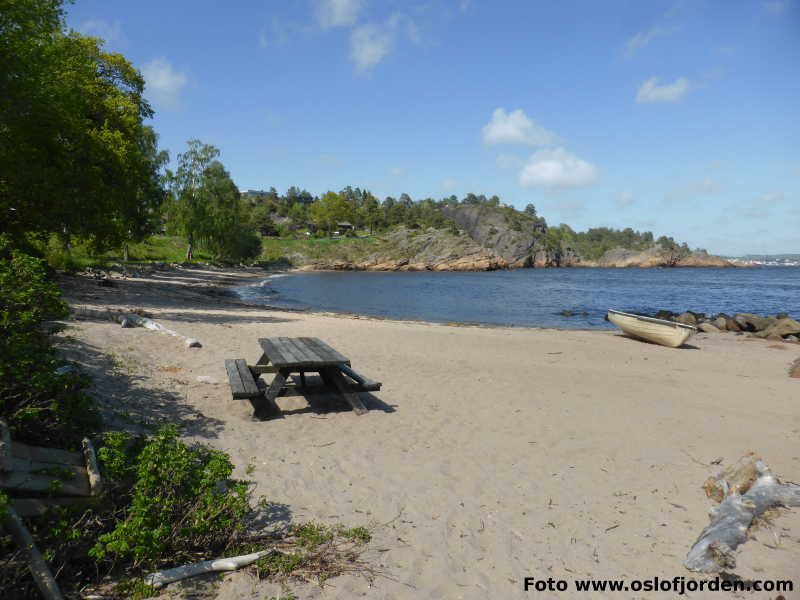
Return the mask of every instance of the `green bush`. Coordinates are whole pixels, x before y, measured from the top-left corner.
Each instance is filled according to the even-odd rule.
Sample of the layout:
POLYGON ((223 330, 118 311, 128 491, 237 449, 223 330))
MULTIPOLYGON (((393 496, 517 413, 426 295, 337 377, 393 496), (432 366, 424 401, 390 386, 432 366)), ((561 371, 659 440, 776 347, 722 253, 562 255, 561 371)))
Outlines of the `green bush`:
POLYGON ((146 442, 130 440, 122 433, 107 434, 104 446, 98 450, 98 457, 104 470, 109 477, 129 486, 132 496, 130 504, 112 531, 98 537, 98 541, 89 552, 90 556, 99 561, 121 558, 132 559, 135 564, 155 563, 167 557, 189 556, 194 552, 226 548, 244 533, 244 518, 250 513, 248 483, 230 478, 233 467, 227 455, 200 445, 189 446, 179 440, 176 427, 168 424, 146 442))
POLYGON ((67 316, 68 310, 57 285, 50 277, 44 261, 24 253, 14 247, 6 236, 0 236, 0 417, 6 420, 16 440, 35 442, 39 445, 51 445, 75 447, 81 437, 93 431, 99 421, 92 401, 82 391, 89 379, 75 374, 56 375, 55 370, 59 364, 49 336, 59 328, 48 324, 51 320, 67 316))

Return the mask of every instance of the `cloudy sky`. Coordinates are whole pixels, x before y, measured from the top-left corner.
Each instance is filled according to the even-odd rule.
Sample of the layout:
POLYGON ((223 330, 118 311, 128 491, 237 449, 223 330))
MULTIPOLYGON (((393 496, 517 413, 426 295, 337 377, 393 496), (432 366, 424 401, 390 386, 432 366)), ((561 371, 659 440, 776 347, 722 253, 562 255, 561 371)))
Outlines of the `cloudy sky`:
POLYGON ((107 40, 107 49, 124 53, 144 74, 162 145, 175 157, 192 137, 221 148, 221 158, 241 189, 304 187, 316 194, 350 185, 371 189, 378 197, 408 193, 414 199, 474 193, 494 194, 520 208, 532 202, 552 225, 565 222, 577 230, 600 225, 654 231, 721 254, 800 252, 800 0, 544 1, 419 0, 171 1, 118 2, 78 0, 68 10, 69 27, 107 40))

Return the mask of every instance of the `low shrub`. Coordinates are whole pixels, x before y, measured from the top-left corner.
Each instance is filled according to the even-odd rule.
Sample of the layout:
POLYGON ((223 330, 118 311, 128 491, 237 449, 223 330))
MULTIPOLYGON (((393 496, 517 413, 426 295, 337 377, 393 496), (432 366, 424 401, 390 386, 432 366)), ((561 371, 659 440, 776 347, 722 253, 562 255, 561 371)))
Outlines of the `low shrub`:
POLYGON ((128 487, 132 496, 129 506, 111 531, 100 536, 88 555, 99 561, 131 558, 134 564, 156 564, 167 556, 172 560, 190 556, 197 552, 222 551, 235 541, 244 531, 245 518, 250 512, 248 482, 230 479, 234 468, 226 454, 200 445, 191 446, 179 441, 177 427, 168 424, 146 442, 133 440, 118 432, 105 435, 105 443, 97 455, 106 473, 123 487, 128 487))
POLYGON ((82 391, 88 384, 88 378, 75 374, 56 375, 58 360, 51 342, 51 335, 60 329, 50 321, 67 316, 68 310, 61 297, 61 291, 51 277, 45 261, 18 250, 5 236, 0 236, 0 417, 6 420, 15 439, 45 445, 75 448, 83 435, 93 432, 100 423, 93 403, 82 391))

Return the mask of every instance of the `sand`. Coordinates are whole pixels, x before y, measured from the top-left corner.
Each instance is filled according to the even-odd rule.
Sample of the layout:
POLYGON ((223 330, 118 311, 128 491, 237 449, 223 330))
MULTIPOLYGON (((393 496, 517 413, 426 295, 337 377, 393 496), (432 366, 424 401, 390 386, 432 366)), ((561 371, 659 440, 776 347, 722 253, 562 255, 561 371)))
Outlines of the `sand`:
MULTIPOLYGON (((250 463, 257 494, 272 500, 272 528, 309 520, 374 527, 374 538, 365 557, 386 575, 372 581, 349 575, 335 578, 322 589, 313 584, 289 584, 298 598, 398 598, 653 597, 642 593, 577 593, 575 579, 706 577, 686 572, 681 562, 705 524, 710 503, 700 487, 707 477, 751 450, 761 454, 779 477, 800 482, 800 381, 786 374, 800 347, 727 334, 698 334, 689 348, 671 349, 636 341, 615 332, 449 326, 253 308, 214 294, 212 285, 254 282, 264 276, 254 271, 223 272, 177 269, 101 287, 80 277, 65 280, 70 303, 91 308, 141 307, 169 328, 201 341, 203 348, 185 348, 179 339, 142 329, 124 329, 109 321, 73 320, 66 352, 97 378, 93 390, 113 424, 135 429, 139 423, 167 420, 181 424, 190 439, 204 441, 230 454, 241 477, 250 463), (331 411, 300 398, 278 398, 284 419, 255 422, 247 400, 231 400, 223 360, 243 357, 253 364, 260 354, 256 338, 272 336, 318 336, 351 358, 354 369, 384 384, 381 392, 361 395, 370 412, 359 417, 345 407, 331 411), (524 577, 567 580, 568 592, 539 594, 522 590, 524 577)), ((800 595, 800 510, 785 511, 740 549, 735 574, 745 579, 795 579, 793 597, 800 595)), ((281 588, 240 573, 227 576, 216 592, 220 598, 268 598, 281 588)), ((719 593, 693 593, 689 597, 721 597, 719 593)))

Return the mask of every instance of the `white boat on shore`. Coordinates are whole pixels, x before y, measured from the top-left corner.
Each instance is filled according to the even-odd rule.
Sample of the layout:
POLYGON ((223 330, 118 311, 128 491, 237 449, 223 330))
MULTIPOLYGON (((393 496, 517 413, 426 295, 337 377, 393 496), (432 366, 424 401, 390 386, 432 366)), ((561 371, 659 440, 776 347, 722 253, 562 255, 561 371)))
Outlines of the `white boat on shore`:
POLYGON ((666 346, 676 348, 685 343, 697 330, 694 326, 676 322, 637 315, 609 309, 608 314, 608 320, 627 334, 647 341, 666 346))

